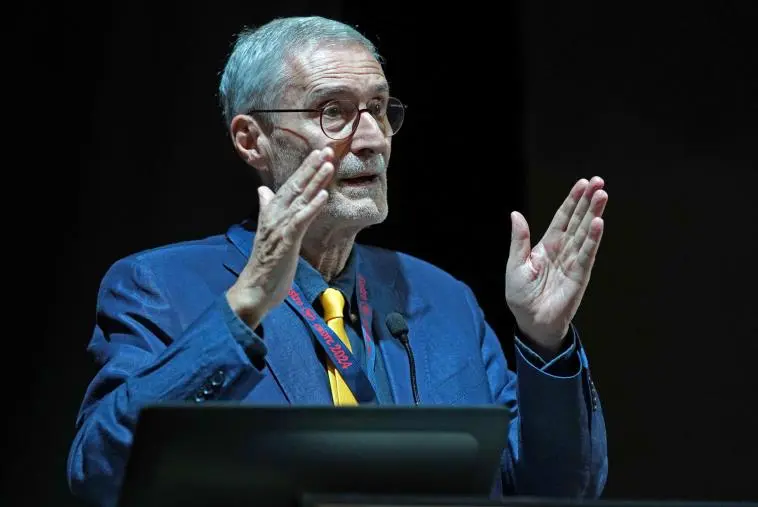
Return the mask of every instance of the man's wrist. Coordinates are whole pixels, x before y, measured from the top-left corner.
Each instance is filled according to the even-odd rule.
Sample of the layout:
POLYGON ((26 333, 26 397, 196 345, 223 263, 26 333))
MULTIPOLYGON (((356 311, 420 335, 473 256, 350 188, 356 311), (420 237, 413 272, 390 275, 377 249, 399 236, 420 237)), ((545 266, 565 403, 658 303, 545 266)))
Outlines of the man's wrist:
POLYGON ((261 298, 255 295, 253 291, 243 290, 233 285, 226 293, 226 298, 230 307, 241 320, 252 329, 256 329, 265 315, 266 311, 261 298))
POLYGON ((546 362, 548 362, 560 354, 564 347, 568 331, 557 337, 540 335, 538 333, 526 330, 523 326, 517 325, 517 330, 519 338, 522 342, 540 356, 546 362))

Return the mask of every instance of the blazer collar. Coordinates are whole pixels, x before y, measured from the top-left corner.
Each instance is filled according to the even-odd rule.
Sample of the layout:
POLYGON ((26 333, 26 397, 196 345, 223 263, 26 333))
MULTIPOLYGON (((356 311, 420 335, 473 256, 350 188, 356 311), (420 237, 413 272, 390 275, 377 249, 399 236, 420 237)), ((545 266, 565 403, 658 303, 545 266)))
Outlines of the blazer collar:
POLYGON ((254 236, 254 225, 252 219, 247 219, 238 224, 234 224, 226 231, 226 238, 230 243, 224 264, 237 277, 244 268, 252 251, 253 240, 254 236))

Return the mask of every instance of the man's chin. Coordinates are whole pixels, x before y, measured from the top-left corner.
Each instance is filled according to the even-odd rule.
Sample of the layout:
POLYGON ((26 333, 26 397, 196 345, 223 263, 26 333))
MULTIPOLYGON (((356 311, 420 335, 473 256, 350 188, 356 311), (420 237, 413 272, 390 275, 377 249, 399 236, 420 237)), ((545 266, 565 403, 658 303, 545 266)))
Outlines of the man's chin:
POLYGON ((342 194, 332 202, 328 203, 326 212, 332 220, 345 225, 349 225, 359 227, 366 227, 381 223, 386 219, 388 212, 385 200, 368 197, 358 198, 347 198, 342 194))

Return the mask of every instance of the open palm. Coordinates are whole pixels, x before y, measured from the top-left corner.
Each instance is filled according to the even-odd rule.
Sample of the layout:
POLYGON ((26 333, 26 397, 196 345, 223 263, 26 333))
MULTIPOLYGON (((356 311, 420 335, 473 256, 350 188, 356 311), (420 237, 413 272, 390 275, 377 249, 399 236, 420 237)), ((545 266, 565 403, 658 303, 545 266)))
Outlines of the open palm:
POLYGON ((542 346, 551 349, 557 349, 567 332, 588 284, 603 231, 604 223, 602 217, 608 198, 607 193, 603 190, 604 182, 600 177, 593 177, 589 182, 585 179, 578 180, 556 213, 550 225, 542 238, 535 246, 531 246, 529 226, 523 215, 515 211, 511 214, 512 230, 510 251, 505 275, 506 301, 514 316, 521 331, 542 346))

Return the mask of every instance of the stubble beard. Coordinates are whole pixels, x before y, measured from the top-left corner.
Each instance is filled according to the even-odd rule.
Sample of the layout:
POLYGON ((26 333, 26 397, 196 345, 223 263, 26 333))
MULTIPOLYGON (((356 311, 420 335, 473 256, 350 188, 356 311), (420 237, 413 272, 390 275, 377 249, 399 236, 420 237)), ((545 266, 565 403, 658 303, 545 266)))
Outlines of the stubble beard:
MULTIPOLYGON (((332 181, 328 188, 329 198, 314 221, 313 225, 332 228, 339 228, 343 227, 361 229, 383 222, 388 215, 387 196, 387 174, 384 158, 378 153, 364 160, 349 151, 340 161, 332 181), (341 177, 348 177, 362 173, 368 170, 379 173, 378 182, 361 192, 361 195, 351 197, 345 194, 336 182, 341 177)), ((274 142, 275 148, 272 164, 273 191, 276 192, 301 165, 310 152, 299 150, 283 140, 277 138, 274 142)))

